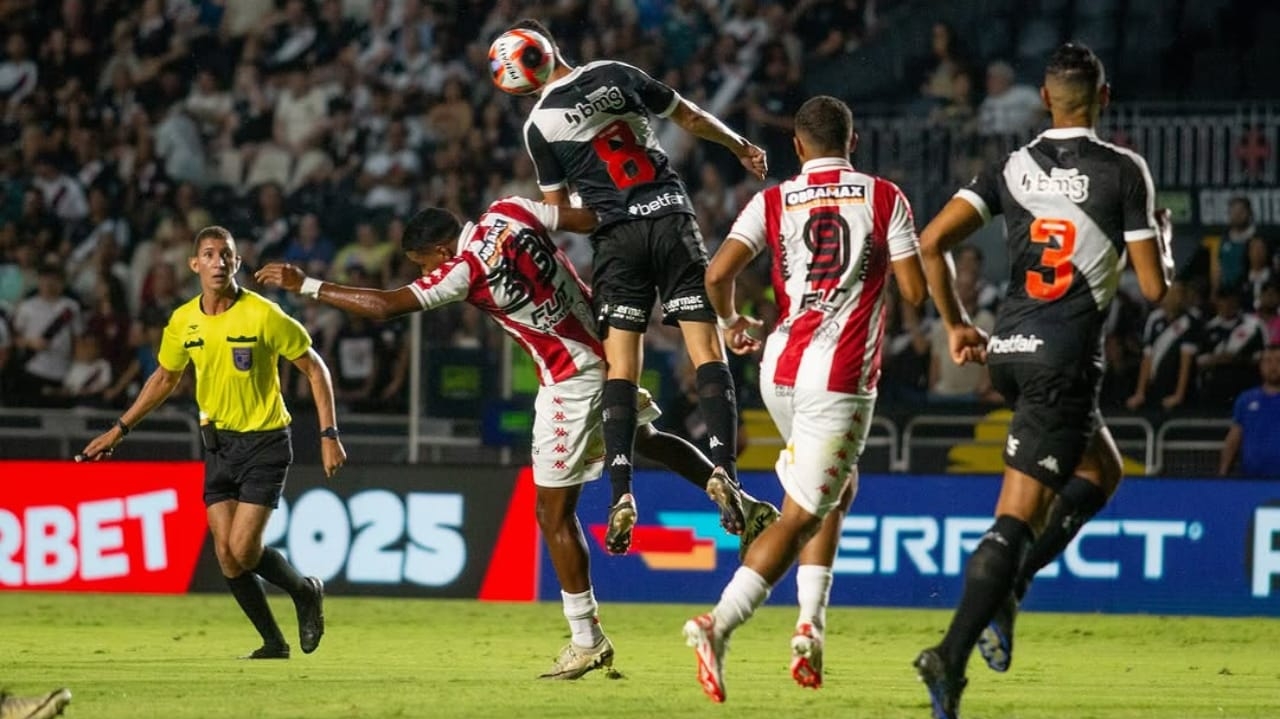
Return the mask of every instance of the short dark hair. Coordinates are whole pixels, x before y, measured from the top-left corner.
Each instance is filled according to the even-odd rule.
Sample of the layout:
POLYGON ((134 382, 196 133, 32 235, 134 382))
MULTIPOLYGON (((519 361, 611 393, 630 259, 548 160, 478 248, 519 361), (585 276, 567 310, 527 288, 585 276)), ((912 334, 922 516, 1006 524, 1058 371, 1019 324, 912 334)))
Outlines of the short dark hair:
POLYGON ((192 256, 197 255, 202 241, 209 238, 224 240, 230 242, 234 242, 234 237, 230 231, 221 226, 213 225, 201 229, 195 236, 192 247, 192 256))
POLYGON ((401 249, 405 252, 426 250, 456 239, 461 232, 461 224, 451 212, 442 208, 432 207, 421 210, 412 217, 406 225, 401 240, 401 249))
POLYGON ((1249 197, 1244 195, 1237 195, 1230 198, 1227 206, 1238 204, 1243 205, 1247 213, 1252 217, 1253 213, 1252 203, 1249 197))
POLYGON ((837 98, 826 95, 817 95, 804 102, 795 115, 794 126, 796 134, 802 134, 815 145, 811 150, 833 154, 846 154, 854 131, 854 124, 851 111, 847 104, 837 98))
POLYGON ((561 65, 565 64, 565 59, 561 53, 560 48, 554 37, 550 31, 543 23, 536 19, 532 18, 522 18, 511 26, 510 30, 530 30, 543 36, 550 43, 557 64, 561 65))
POLYGON ((1050 57, 1045 70, 1046 78, 1052 78, 1090 92, 1091 96, 1106 83, 1105 69, 1102 62, 1088 46, 1078 43, 1068 42, 1057 48, 1050 57))

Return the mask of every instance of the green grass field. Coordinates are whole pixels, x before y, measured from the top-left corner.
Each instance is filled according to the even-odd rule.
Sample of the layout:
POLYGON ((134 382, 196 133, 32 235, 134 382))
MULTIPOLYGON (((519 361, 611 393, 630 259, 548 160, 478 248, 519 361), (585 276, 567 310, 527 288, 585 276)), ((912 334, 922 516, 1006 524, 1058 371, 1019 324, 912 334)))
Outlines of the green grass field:
MULTIPOLYGON (((817 692, 794 686, 786 669, 793 609, 771 606, 735 635, 727 663, 728 704, 719 707, 706 700, 695 683, 693 653, 683 645, 679 630, 684 619, 702 608, 678 605, 605 605, 601 619, 617 648, 618 680, 596 672, 575 683, 535 680, 568 636, 557 604, 513 605, 455 601, 331 598, 326 605, 329 632, 315 655, 301 655, 283 662, 246 662, 234 658, 256 646, 256 635, 227 595, 155 597, 5 593, 0 595, 0 683, 15 693, 36 693, 64 684, 74 691, 70 719, 285 717, 734 717, 929 717, 927 699, 909 664, 918 649, 936 641, 948 615, 934 611, 839 609, 831 611, 825 688, 817 692)), ((1043 614, 1029 613, 1020 620, 1020 641, 1013 671, 993 675, 976 656, 963 707, 967 719, 1233 718, 1280 716, 1280 621, 1043 614)), ((272 598, 287 635, 296 636, 292 606, 283 598, 272 598)))

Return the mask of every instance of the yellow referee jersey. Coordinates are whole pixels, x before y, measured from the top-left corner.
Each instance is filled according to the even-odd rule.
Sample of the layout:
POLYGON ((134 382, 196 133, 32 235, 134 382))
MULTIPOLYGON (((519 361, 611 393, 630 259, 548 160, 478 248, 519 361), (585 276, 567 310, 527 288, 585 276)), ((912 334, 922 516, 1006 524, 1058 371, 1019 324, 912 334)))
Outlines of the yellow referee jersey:
POLYGON ((169 371, 182 371, 190 361, 194 363, 196 375, 196 400, 202 416, 216 422, 216 428, 242 432, 273 430, 287 426, 291 420, 281 394, 278 370, 278 357, 294 361, 311 347, 311 339, 303 326, 285 313, 277 304, 249 290, 241 289, 240 296, 228 310, 212 317, 203 313, 198 296, 175 309, 165 329, 158 355, 158 363, 169 371))

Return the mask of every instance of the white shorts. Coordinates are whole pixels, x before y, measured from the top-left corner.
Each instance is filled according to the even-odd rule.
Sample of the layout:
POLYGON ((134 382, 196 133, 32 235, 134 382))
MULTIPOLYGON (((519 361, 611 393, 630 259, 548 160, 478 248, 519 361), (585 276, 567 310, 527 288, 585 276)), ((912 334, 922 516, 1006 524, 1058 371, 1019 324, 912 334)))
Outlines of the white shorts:
MULTIPOLYGON (((597 479, 603 466, 605 451, 602 427, 602 393, 605 376, 602 368, 592 368, 553 385, 540 387, 534 403, 535 413, 532 435, 532 466, 535 485, 552 488, 572 487, 597 479)), ((661 416, 661 411, 646 390, 639 389, 637 403, 637 426, 650 423, 661 416)))
POLYGON ((761 388, 764 403, 787 445, 779 454, 776 470, 786 494, 801 507, 819 518, 824 517, 835 507, 866 444, 875 404, 875 396, 854 395, 823 390, 774 386, 762 373, 761 388))

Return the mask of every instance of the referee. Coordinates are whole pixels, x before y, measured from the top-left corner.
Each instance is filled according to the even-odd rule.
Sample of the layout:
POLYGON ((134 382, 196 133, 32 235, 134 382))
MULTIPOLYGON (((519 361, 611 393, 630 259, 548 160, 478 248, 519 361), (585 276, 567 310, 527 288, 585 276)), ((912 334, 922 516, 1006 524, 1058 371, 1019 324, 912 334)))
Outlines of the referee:
POLYGON ((280 356, 290 361, 309 379, 321 426, 321 451, 326 475, 332 477, 345 460, 345 452, 338 437, 330 372, 313 348, 307 331, 276 304, 238 285, 234 277, 242 264, 233 236, 224 227, 210 226, 197 233, 189 266, 199 277, 202 294, 177 308, 168 321, 158 355, 159 365, 134 402, 108 430, 91 441, 77 459, 98 460, 108 457, 130 430, 173 392, 189 362, 195 365, 197 401, 206 453, 204 499, 218 562, 233 595, 262 637, 264 644, 245 658, 255 659, 287 659, 291 651, 272 614, 259 576, 286 591, 294 599, 299 625, 299 644, 304 653, 315 651, 323 633, 323 583, 316 577, 303 577, 277 550, 264 547, 263 531, 280 498, 293 456, 289 426, 292 419, 282 399, 277 366, 280 356))

